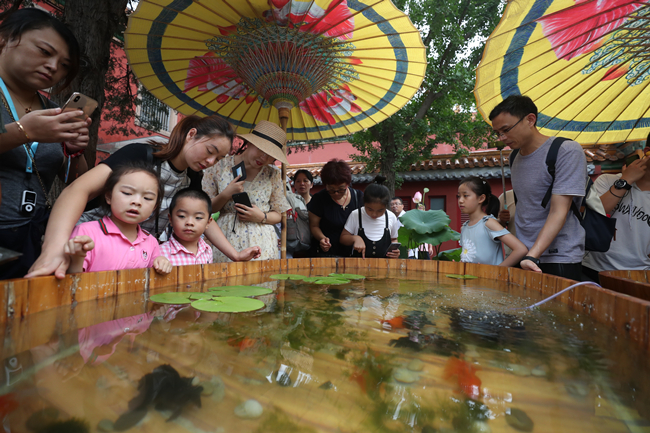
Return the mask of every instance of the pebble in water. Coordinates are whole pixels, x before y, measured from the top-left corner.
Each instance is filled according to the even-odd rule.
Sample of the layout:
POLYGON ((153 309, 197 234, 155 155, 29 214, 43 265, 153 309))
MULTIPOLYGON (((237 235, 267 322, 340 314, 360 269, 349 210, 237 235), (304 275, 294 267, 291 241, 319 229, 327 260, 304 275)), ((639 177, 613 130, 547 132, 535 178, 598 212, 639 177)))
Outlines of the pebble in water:
POLYGON ((547 373, 545 367, 541 366, 539 366, 531 370, 531 374, 534 376, 539 377, 543 377, 547 375, 547 373))
POLYGON ((525 377, 526 376, 530 376, 531 372, 531 370, 527 367, 522 365, 516 364, 509 364, 507 369, 517 376, 525 377))
POLYGON ((418 381, 418 375, 412 372, 407 369, 399 368, 395 370, 393 377, 397 381, 403 383, 412 383, 418 381))
POLYGON ((437 430, 433 427, 428 425, 424 425, 422 429, 422 433, 437 433, 437 430))
POLYGON ((524 411, 516 408, 511 408, 506 415, 506 420, 509 425, 519 431, 529 432, 533 430, 534 424, 533 422, 524 411))
POLYGON ((319 386, 319 390, 320 389, 328 390, 333 388, 333 385, 331 381, 327 381, 319 386))
POLYGON ((483 421, 476 421, 471 424, 470 431, 473 433, 491 433, 491 429, 488 423, 483 421))
POLYGON ((423 370, 425 363, 418 359, 412 359, 407 366, 408 370, 418 372, 423 370))
POLYGON ((582 398, 586 397, 589 393, 589 391, 587 387, 582 384, 575 382, 571 382, 573 383, 569 383, 565 384, 565 388, 568 392, 570 394, 575 397, 579 397, 582 398))
POLYGON ((234 411, 235 415, 241 418, 251 419, 260 417, 263 412, 263 407, 258 401, 251 399, 243 403, 236 407, 234 411))
POLYGON ((218 402, 222 401, 225 396, 225 385, 223 381, 220 377, 216 376, 212 378, 211 382, 214 386, 214 388, 212 396, 212 400, 218 402))
POLYGON ((97 424, 97 429, 102 432, 110 432, 114 430, 114 424, 111 420, 107 419, 103 419, 97 424))

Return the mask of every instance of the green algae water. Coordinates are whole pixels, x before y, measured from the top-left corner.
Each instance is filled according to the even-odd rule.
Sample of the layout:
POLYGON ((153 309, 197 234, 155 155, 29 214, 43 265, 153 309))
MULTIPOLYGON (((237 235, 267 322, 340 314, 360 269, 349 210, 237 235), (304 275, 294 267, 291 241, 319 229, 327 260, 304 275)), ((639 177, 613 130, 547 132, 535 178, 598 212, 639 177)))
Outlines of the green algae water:
MULTIPOLYGON (((38 313, 4 329, 2 389, 0 399, 0 415, 5 432, 51 431, 57 423, 69 422, 55 431, 118 431, 222 433, 271 432, 650 432, 650 377, 645 356, 624 337, 552 300, 536 310, 522 309, 542 299, 517 287, 486 279, 456 280, 437 274, 394 271, 336 285, 308 283, 298 280, 273 280, 264 274, 211 281, 203 285, 155 291, 206 291, 212 287, 242 284, 271 288, 274 293, 258 297, 266 306, 256 312, 232 314, 198 312, 190 307, 155 304, 135 294, 38 313)), ((326 276, 330 271, 316 269, 310 276, 326 276)))

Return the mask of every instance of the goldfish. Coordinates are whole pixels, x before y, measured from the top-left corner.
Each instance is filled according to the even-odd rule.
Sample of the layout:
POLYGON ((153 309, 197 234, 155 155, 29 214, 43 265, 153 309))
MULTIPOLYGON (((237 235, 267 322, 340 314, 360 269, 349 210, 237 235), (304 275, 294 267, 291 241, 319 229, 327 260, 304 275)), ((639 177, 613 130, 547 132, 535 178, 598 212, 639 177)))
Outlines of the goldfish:
POLYGON ((0 396, 0 419, 3 419, 7 415, 17 409, 19 405, 15 398, 15 393, 9 393, 4 395, 0 396))
POLYGON ((262 346, 268 346, 268 340, 265 338, 257 338, 242 337, 238 338, 230 338, 227 342, 229 346, 238 348, 240 352, 251 351, 255 352, 262 348, 262 346))
POLYGON ((386 324, 390 325, 391 329, 402 329, 406 327, 404 323, 405 316, 399 316, 392 319, 386 320, 379 320, 382 325, 386 324))
POLYGON ((461 392, 472 398, 476 398, 480 396, 481 390, 481 380, 476 375, 477 368, 466 361, 455 357, 450 357, 445 367, 444 374, 444 379, 453 381, 454 376, 457 381, 457 385, 461 392))

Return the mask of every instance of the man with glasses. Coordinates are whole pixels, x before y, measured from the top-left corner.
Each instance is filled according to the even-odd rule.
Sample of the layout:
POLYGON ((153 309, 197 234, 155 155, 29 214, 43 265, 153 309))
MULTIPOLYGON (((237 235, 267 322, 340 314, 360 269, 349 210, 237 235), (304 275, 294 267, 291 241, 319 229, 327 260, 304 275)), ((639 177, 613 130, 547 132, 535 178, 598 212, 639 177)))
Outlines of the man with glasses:
POLYGON ((552 182, 546 163, 546 157, 555 138, 542 135, 537 128, 537 108, 531 99, 525 96, 514 95, 507 98, 495 107, 489 115, 496 138, 518 153, 511 167, 511 179, 517 202, 515 221, 517 236, 529 249, 529 254, 519 263, 523 269, 547 273, 575 280, 581 280, 581 264, 584 253, 585 232, 570 208, 572 199, 579 207, 585 192, 587 175, 587 162, 583 149, 576 141, 564 141, 559 149, 555 165, 555 179, 553 183, 551 199, 545 208, 541 204, 552 182))

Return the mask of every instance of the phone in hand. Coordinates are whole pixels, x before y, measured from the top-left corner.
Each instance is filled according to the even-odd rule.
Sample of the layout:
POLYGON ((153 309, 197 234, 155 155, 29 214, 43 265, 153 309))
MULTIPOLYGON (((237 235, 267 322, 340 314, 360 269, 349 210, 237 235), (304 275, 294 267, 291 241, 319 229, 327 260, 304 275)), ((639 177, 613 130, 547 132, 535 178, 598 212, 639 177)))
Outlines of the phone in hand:
POLYGON ((628 166, 633 162, 638 159, 642 159, 643 157, 643 153, 641 150, 637 149, 632 154, 628 155, 625 159, 625 165, 628 166))
POLYGON ((74 92, 70 97, 67 102, 63 105, 62 110, 63 113, 71 111, 81 110, 85 114, 80 118, 76 118, 79 120, 86 120, 94 111, 98 105, 97 101, 78 92, 74 92))
POLYGON ((248 207, 252 207, 248 194, 245 192, 240 192, 242 193, 237 193, 232 195, 232 198, 235 203, 238 204, 244 205, 248 207))
POLYGON ((239 181, 243 181, 247 178, 246 174, 245 165, 243 161, 232 168, 233 178, 237 178, 239 175, 240 177, 239 181))
POLYGON ((401 247, 401 243, 397 242, 393 243, 392 242, 388 249, 388 252, 391 252, 397 250, 401 247))

